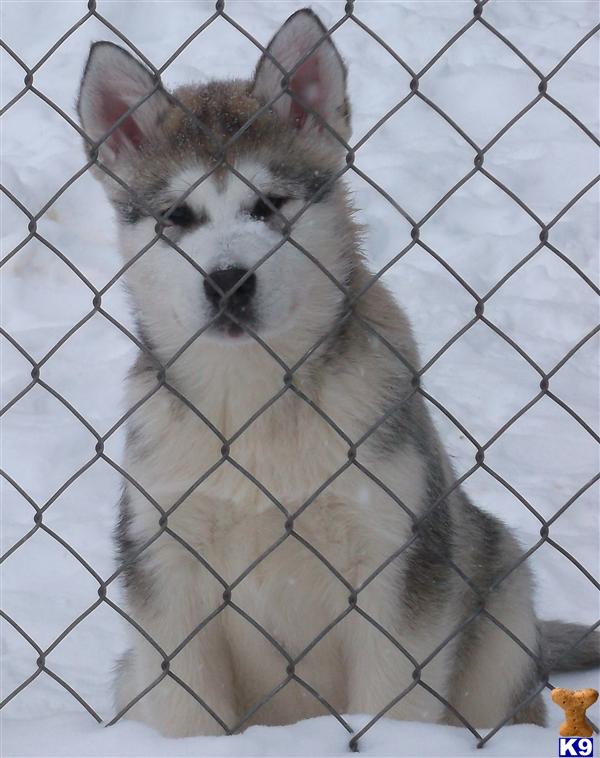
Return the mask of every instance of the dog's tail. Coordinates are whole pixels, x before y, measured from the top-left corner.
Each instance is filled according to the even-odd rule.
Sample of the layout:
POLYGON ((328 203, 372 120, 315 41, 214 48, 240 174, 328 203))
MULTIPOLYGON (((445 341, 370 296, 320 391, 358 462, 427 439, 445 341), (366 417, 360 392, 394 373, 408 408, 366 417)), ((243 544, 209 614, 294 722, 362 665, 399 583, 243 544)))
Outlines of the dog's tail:
POLYGON ((577 624, 552 620, 552 621, 538 621, 542 665, 544 671, 572 671, 600 666, 600 632, 593 627, 577 624))

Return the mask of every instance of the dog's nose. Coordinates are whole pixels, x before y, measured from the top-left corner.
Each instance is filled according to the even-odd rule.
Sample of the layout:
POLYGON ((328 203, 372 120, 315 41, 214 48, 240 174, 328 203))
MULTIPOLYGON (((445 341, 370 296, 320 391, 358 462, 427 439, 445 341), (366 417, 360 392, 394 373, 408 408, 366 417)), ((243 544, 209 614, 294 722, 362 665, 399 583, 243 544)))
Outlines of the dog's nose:
POLYGON ((228 309, 232 311, 238 311, 248 305, 256 289, 256 275, 252 272, 233 293, 229 294, 230 290, 247 274, 249 270, 239 267, 231 267, 212 271, 209 275, 210 279, 204 279, 204 290, 209 301, 215 306, 219 307, 223 299, 228 309), (221 292, 216 288, 220 288, 221 292))

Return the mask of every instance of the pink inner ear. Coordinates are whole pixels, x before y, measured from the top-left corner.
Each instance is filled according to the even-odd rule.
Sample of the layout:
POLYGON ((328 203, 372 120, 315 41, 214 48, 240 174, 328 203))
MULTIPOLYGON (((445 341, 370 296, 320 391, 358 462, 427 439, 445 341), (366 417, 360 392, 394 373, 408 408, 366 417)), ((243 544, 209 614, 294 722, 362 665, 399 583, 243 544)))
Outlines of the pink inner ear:
MULTIPOLYGON (((294 73, 290 82, 290 90, 296 94, 309 106, 322 115, 323 111, 322 95, 323 89, 320 74, 319 57, 315 54, 307 59, 294 73)), ((309 114, 296 99, 292 98, 290 113, 290 118, 298 129, 302 128, 309 114)))
MULTIPOLYGON (((144 136, 132 114, 125 119, 111 134, 107 141, 117 153, 119 148, 128 142, 137 149, 141 147, 144 136)), ((108 131, 113 125, 130 107, 122 100, 109 92, 103 92, 101 96, 101 105, 102 121, 105 126, 105 131, 108 131)))

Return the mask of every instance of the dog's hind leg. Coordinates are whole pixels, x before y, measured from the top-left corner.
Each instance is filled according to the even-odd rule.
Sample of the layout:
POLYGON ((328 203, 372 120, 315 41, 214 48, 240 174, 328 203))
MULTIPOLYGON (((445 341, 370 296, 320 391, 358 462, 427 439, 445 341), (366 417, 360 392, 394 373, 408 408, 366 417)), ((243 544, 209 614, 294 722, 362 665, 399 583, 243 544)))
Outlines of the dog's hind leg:
MULTIPOLYGON (((538 645, 535 617, 527 595, 528 583, 513 581, 512 591, 507 587, 501 587, 495 596, 487 597, 486 608, 493 618, 482 616, 473 621, 463 634, 455 662, 455 672, 452 679, 450 700, 460 713, 475 727, 493 728, 509 716, 509 723, 531 723, 545 725, 545 708, 541 696, 535 694, 540 684, 537 661, 538 645)), ((458 723, 449 717, 450 723, 458 723)))
POLYGON ((444 695, 446 691, 453 645, 443 649, 421 670, 419 665, 436 647, 439 641, 424 631, 421 635, 399 633, 388 624, 381 623, 381 617, 376 620, 412 657, 408 657, 379 629, 366 619, 356 614, 351 614, 341 624, 343 636, 344 655, 348 669, 348 713, 376 715, 385 710, 385 717, 405 720, 437 722, 442 720, 445 706, 419 682, 444 695))

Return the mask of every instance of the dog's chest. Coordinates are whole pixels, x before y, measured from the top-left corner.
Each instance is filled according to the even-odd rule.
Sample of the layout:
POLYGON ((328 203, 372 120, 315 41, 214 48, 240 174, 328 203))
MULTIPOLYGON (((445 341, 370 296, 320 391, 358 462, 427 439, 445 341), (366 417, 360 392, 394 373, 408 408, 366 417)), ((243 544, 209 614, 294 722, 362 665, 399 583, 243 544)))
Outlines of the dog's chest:
POLYGON ((234 510, 261 512, 267 508, 278 507, 292 511, 299 507, 324 483, 331 479, 330 491, 335 491, 336 474, 348 466, 348 442, 315 408, 289 391, 268 405, 273 390, 266 388, 264 400, 260 395, 251 403, 240 403, 235 390, 230 391, 230 402, 218 404, 210 397, 204 397, 194 403, 194 408, 181 404, 165 391, 152 398, 133 422, 133 444, 127 453, 128 472, 166 509, 189 494, 229 502, 234 510))
MULTIPOLYGON (((293 532, 331 557, 334 552, 338 562, 348 563, 340 554, 342 544, 348 545, 350 513, 342 504, 353 489, 348 468, 348 445, 336 430, 306 403, 290 394, 263 411, 238 435, 230 435, 228 443, 220 439, 198 415, 187 409, 174 409, 167 396, 147 408, 142 425, 138 420, 136 447, 129 452, 128 471, 169 515, 169 525, 197 550, 231 571, 242 570, 279 539, 299 545, 299 539, 288 533, 293 532)), ((138 491, 132 491, 136 532, 156 529, 160 515, 138 491)), ((221 427, 239 428, 239 421, 220 418, 221 427)), ((286 544, 283 551, 291 552, 286 544)))
MULTIPOLYGON (((284 591, 289 578, 309 588, 339 587, 346 603, 347 589, 334 577, 337 570, 352 583, 364 579, 377 567, 380 556, 392 553, 401 534, 400 509, 392 499, 383 497, 377 482, 363 474, 348 456, 348 439, 359 439, 361 429, 355 418, 360 407, 352 413, 319 399, 322 414, 291 390, 282 394, 272 403, 276 388, 256 382, 257 394, 250 403, 242 388, 229 387, 228 404, 219 403, 216 396, 206 395, 195 403, 198 412, 173 401, 169 393, 158 394, 144 407, 143 417, 137 420, 137 435, 127 463, 127 470, 168 514, 168 528, 199 554, 228 582, 233 581, 251 565, 256 565, 245 585, 269 584, 267 595, 284 591)), ((131 488, 133 538, 149 540, 159 527, 160 514, 136 488, 131 488)), ((410 472, 415 466, 397 461, 390 470, 399 481, 390 483, 410 505, 419 494, 419 477, 410 472)), ((187 551, 175 539, 159 541, 174 564, 187 551)))

